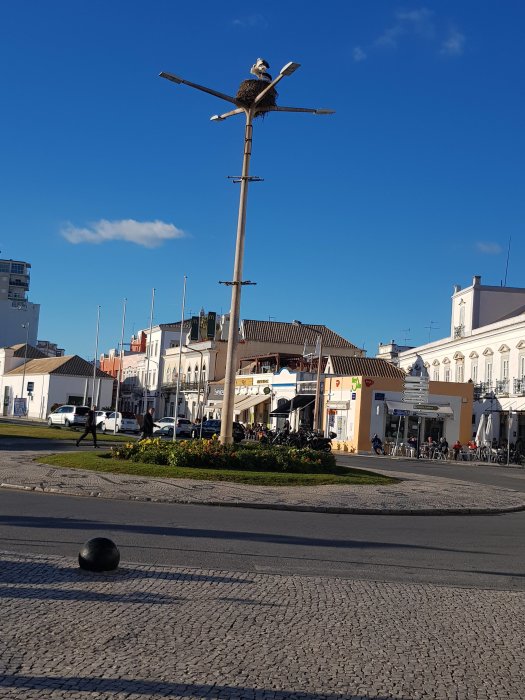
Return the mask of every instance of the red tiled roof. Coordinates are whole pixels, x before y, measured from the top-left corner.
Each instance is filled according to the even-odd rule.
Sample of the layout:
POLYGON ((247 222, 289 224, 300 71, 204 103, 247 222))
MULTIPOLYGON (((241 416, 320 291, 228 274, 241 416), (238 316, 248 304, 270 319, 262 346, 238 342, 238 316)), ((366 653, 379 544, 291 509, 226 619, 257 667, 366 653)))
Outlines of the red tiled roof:
POLYGON ((270 342, 296 345, 303 348, 305 342, 310 346, 315 346, 318 333, 322 335, 324 348, 354 348, 361 353, 360 349, 335 332, 323 325, 313 324, 306 325, 272 321, 242 320, 241 325, 241 338, 246 341, 270 342))
POLYGON ((14 352, 13 356, 18 358, 22 358, 26 357, 29 359, 35 359, 44 358, 48 356, 30 344, 20 343, 21 344, 16 344, 10 347, 14 352))
POLYGON ((333 375, 347 376, 345 375, 396 378, 403 378, 407 375, 403 370, 399 368, 387 361, 379 358, 351 357, 332 355, 330 357, 333 375))
MULTIPOLYGON (((54 357, 50 358, 46 357, 42 359, 33 359, 25 363, 25 374, 47 374, 89 377, 93 377, 93 364, 76 355, 72 356, 54 357)), ((6 373, 6 376, 18 375, 24 373, 24 363, 22 365, 6 373)), ((96 377, 102 378, 113 379, 111 376, 96 368, 96 377)))

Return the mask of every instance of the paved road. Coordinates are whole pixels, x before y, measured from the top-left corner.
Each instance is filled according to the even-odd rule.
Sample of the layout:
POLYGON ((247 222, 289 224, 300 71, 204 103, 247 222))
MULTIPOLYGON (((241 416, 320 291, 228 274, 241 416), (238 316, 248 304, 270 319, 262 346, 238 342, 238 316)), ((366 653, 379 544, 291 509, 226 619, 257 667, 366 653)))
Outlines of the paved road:
MULTIPOLYGON (((143 700, 215 698, 245 700, 522 700, 525 683, 524 635, 525 621, 524 571, 525 512, 485 516, 408 516, 340 515, 114 500, 0 490, 0 563, 1 628, 0 639, 0 700, 143 700), (110 536, 121 546, 121 567, 113 574, 82 574, 75 561, 81 543, 97 534, 110 536)), ((12 464, 21 469, 25 463, 20 452, 12 464)), ((426 497, 441 490, 428 486, 426 497)), ((444 480, 448 489, 456 483, 444 480)))
POLYGON ((431 461, 423 460, 407 460, 385 457, 350 456, 342 454, 337 456, 338 461, 342 464, 368 469, 392 472, 402 471, 411 474, 416 474, 456 479, 477 483, 513 489, 520 491, 525 491, 525 469, 516 466, 494 465, 481 463, 444 462, 435 460, 431 461))
POLYGON ((0 491, 0 549, 20 552, 62 554, 74 560, 82 543, 95 536, 108 536, 119 544, 125 561, 152 564, 180 565, 202 568, 225 568, 236 571, 328 576, 392 581, 429 582, 437 584, 515 590, 525 590, 525 513, 483 516, 359 516, 260 510, 76 498, 34 493, 0 491))

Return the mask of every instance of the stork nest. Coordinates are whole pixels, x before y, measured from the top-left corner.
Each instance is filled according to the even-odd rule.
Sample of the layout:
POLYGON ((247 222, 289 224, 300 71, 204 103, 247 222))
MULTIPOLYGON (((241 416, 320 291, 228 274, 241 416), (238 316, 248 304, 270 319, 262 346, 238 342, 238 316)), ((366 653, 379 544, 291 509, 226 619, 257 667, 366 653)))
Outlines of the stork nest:
MULTIPOLYGON (((250 108, 253 104, 256 97, 267 87, 268 83, 257 79, 249 79, 243 81, 240 85, 235 100, 239 107, 250 108)), ((258 112, 255 116, 264 116, 264 110, 276 106, 276 100, 278 93, 273 87, 257 105, 258 112)))

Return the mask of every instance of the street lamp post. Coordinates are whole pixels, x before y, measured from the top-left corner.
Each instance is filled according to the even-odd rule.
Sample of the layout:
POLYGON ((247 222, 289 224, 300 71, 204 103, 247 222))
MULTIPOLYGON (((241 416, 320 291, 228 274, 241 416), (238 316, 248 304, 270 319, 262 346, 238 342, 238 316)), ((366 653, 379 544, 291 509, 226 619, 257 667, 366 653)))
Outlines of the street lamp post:
MULTIPOLYGON (((230 444, 234 441, 232 435, 238 335, 240 316, 241 288, 245 283, 242 278, 244 250, 248 186, 250 181, 249 168, 252 149, 253 120, 258 114, 272 111, 289 112, 303 112, 315 114, 332 114, 333 110, 271 106, 264 106, 261 101, 274 87, 279 81, 295 72, 301 65, 290 61, 281 70, 279 74, 274 80, 268 81, 268 75, 266 79, 268 84, 253 100, 249 106, 242 104, 235 98, 202 85, 196 84, 169 73, 161 72, 160 76, 178 84, 183 84, 207 93, 233 104, 235 108, 223 114, 210 117, 214 121, 222 121, 232 116, 245 113, 245 123, 242 174, 236 180, 240 182, 240 194, 233 279, 230 283, 232 291, 225 376, 224 398, 221 419, 221 429, 220 440, 222 444, 230 444)), ((260 73, 254 72, 252 67, 252 72, 263 80, 265 69, 260 73)), ((256 65, 261 64, 260 59, 256 65)), ((266 62, 261 62, 267 66, 266 62)))
POLYGON ((319 350, 317 367, 316 388, 314 408, 314 420, 313 427, 314 431, 318 431, 322 425, 322 421, 320 421, 320 402, 321 372, 321 368, 323 349, 323 334, 316 328, 309 326, 298 321, 293 321, 294 325, 298 325, 317 333, 316 346, 319 350))
MULTIPOLYGON (((30 323, 28 320, 25 324, 22 324, 22 327, 26 329, 26 339, 24 353, 24 361, 22 382, 21 399, 24 399, 25 383, 26 368, 27 360, 28 338, 30 323)), ((28 414, 28 406, 25 412, 26 418, 28 414)))

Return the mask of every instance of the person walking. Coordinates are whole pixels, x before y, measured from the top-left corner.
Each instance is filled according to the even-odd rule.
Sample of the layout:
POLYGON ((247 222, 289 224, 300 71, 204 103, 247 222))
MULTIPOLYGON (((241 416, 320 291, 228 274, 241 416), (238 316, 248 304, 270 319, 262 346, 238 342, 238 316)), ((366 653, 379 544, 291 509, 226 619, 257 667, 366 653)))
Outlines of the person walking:
POLYGON ((93 435, 92 436, 94 448, 98 448, 97 442, 96 429, 96 419, 95 412, 97 407, 94 405, 89 409, 85 426, 85 431, 79 438, 76 442, 76 446, 78 447, 80 442, 89 434, 93 435))
POLYGON ((146 412, 143 418, 142 433, 142 439, 146 439, 151 438, 153 434, 154 424, 153 420, 154 408, 150 407, 146 412))

